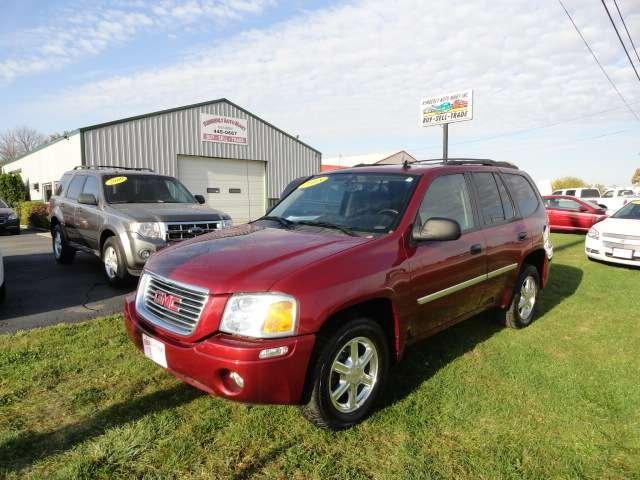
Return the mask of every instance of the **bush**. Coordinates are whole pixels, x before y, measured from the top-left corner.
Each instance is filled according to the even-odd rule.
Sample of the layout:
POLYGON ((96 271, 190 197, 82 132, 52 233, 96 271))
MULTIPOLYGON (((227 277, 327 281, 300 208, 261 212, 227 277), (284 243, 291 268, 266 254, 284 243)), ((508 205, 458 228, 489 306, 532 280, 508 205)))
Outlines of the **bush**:
POLYGON ((0 176, 0 197, 8 203, 11 207, 15 207, 20 202, 27 200, 28 193, 25 185, 19 173, 2 173, 0 176))
POLYGON ((44 228, 48 229, 50 227, 48 205, 40 201, 26 201, 20 203, 17 209, 21 224, 34 227, 44 228))

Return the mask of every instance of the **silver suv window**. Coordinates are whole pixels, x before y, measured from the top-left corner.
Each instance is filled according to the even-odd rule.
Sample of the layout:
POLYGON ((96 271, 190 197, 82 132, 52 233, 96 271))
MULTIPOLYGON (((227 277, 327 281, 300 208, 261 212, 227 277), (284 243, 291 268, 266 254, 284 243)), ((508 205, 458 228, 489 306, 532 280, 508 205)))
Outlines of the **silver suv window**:
POLYGON ((71 182, 69 188, 67 192, 67 198, 72 200, 76 200, 82 191, 86 179, 86 175, 76 175, 71 182))

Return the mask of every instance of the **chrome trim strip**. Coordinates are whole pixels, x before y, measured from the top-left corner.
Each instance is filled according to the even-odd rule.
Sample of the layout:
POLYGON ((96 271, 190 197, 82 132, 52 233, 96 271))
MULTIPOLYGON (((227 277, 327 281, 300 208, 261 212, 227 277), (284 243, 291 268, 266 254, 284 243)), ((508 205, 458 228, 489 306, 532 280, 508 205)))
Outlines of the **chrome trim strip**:
POLYGON ((515 264, 511 264, 492 271, 484 275, 478 276, 463 282, 425 296, 418 298, 417 303, 421 305, 428 303, 464 289, 508 272, 517 269, 518 265, 516 262, 515 264))

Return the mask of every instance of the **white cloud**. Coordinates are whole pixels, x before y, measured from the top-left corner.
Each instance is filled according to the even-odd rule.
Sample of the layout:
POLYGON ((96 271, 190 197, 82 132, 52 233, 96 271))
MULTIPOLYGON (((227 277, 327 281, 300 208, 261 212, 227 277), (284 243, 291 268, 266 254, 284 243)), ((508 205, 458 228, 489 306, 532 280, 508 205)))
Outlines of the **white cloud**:
POLYGON ((218 22, 241 19, 245 15, 261 13, 267 6, 274 4, 274 0, 193 0, 186 3, 173 0, 164 0, 157 2, 151 0, 129 1, 117 1, 95 4, 77 9, 65 8, 45 26, 11 33, 11 37, 22 41, 9 42, 13 48, 5 48, 4 58, 0 57, 0 83, 8 83, 19 77, 53 70, 76 61, 81 58, 98 54, 113 45, 119 45, 131 40, 142 31, 152 28, 170 31, 182 25, 214 20, 218 22))

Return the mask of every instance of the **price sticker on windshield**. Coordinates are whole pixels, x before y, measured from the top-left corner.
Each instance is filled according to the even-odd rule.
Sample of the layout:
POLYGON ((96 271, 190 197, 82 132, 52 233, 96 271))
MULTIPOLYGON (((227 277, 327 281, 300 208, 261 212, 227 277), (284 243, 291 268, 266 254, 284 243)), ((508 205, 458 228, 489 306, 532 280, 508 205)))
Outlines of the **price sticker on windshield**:
POLYGON ((311 179, 305 182, 298 187, 300 189, 304 189, 312 187, 322 183, 329 179, 328 178, 327 176, 323 176, 325 177, 320 177, 311 179))
POLYGON ((105 181, 105 185, 108 186, 112 186, 117 185, 123 183, 127 181, 127 177, 125 176, 119 176, 117 177, 113 177, 105 181))

